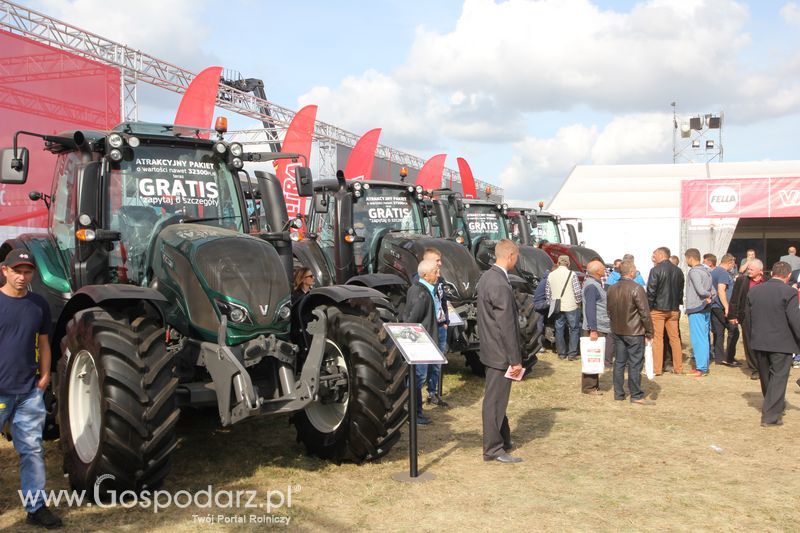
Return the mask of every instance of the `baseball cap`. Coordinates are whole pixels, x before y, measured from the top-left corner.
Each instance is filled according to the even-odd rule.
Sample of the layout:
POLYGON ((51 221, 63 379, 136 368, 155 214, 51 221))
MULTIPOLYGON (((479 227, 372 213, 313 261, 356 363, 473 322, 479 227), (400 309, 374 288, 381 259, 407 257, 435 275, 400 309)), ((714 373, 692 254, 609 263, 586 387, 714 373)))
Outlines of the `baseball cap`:
POLYGON ((22 265, 27 265, 36 268, 32 255, 28 250, 20 248, 12 250, 6 257, 3 264, 9 268, 15 268, 22 265))
POLYGON ((570 264, 570 260, 569 256, 565 255, 560 255, 557 260, 558 265, 569 266, 570 264))

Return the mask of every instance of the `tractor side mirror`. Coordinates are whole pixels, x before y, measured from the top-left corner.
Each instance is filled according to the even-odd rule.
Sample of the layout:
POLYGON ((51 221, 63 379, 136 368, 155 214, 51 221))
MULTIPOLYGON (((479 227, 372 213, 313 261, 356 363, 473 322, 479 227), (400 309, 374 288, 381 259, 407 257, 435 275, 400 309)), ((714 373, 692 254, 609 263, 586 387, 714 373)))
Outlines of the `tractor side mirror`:
POLYGON ((295 176, 296 186, 299 196, 304 197, 309 197, 313 195, 313 180, 311 170, 310 168, 301 166, 295 169, 295 176))
POLYGON ((454 207, 456 216, 460 218, 464 215, 464 210, 465 210, 463 201, 460 197, 456 197, 454 200, 454 207))
POLYGON ((18 158, 14 157, 14 148, 4 148, 0 157, 0 183, 5 184, 24 184, 27 179, 29 164, 29 153, 27 148, 22 147, 18 149, 18 158))
POLYGON ((577 225, 578 229, 578 232, 582 233, 583 231, 583 226, 582 221, 578 221, 577 225))
POLYGON ((327 213, 329 209, 329 195, 326 193, 320 193, 314 196, 314 213, 327 213))

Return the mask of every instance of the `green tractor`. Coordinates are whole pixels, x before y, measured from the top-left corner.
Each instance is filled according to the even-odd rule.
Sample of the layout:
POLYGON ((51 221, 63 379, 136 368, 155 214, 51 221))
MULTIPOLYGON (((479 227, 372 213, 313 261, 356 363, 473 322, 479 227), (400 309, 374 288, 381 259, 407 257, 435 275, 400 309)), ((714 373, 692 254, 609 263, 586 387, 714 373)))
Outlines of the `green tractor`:
POLYGON ((442 253, 441 273, 446 281, 445 289, 448 299, 465 324, 448 329, 449 347, 464 355, 468 363, 478 361, 479 340, 477 331, 476 292, 480 272, 474 260, 456 238, 437 238, 430 235, 425 227, 429 220, 423 211, 422 187, 398 182, 369 180, 365 181, 346 180, 341 175, 335 180, 320 181, 313 186, 313 206, 306 220, 307 238, 295 245, 294 249, 298 262, 309 267, 322 284, 343 283, 374 288, 384 293, 399 310, 404 305, 406 291, 414 279, 425 249, 432 246, 442 253))
MULTIPOLYGON (((494 262, 495 258, 494 252, 497 241, 512 238, 508 230, 508 210, 506 204, 499 204, 485 200, 463 199, 460 194, 448 189, 440 189, 432 192, 429 201, 429 212, 432 220, 430 227, 434 234, 455 235, 472 254, 480 270, 488 270, 494 262)), ((534 247, 521 245, 519 258, 515 269, 509 273, 509 279, 513 287, 519 313, 518 318, 522 338, 523 362, 529 369, 538 361, 536 354, 543 348, 541 316, 533 308, 533 294, 540 280, 553 264, 545 252, 534 247)))
MULTIPOLYGON (((267 227, 251 229, 242 178, 244 161, 270 160, 286 155, 247 153, 236 143, 206 138, 198 130, 158 124, 124 123, 109 132, 75 131, 55 136, 17 132, 13 148, 2 150, 1 184, 25 184, 28 170, 28 149, 16 146, 20 135, 38 136, 58 159, 50 195, 31 191, 30 199, 45 202, 50 215, 46 233, 21 235, 0 246, 0 261, 13 248, 25 248, 34 255, 38 267, 32 289, 47 299, 53 312, 53 391, 65 471, 73 488, 88 489, 108 473, 103 489, 138 490, 159 486, 167 476, 176 443, 176 425, 181 407, 217 407, 223 427, 259 415, 292 414, 298 437, 310 453, 337 461, 361 462, 382 457, 396 443, 405 417, 407 367, 385 339, 380 326, 393 309, 381 293, 365 287, 333 286, 314 289, 294 311, 290 306, 291 243, 279 181, 257 176, 263 200, 273 215, 267 227), (292 312, 297 313, 298 328, 291 332, 292 312)), ((297 188, 305 191, 312 185, 309 169, 297 169, 297 188)))

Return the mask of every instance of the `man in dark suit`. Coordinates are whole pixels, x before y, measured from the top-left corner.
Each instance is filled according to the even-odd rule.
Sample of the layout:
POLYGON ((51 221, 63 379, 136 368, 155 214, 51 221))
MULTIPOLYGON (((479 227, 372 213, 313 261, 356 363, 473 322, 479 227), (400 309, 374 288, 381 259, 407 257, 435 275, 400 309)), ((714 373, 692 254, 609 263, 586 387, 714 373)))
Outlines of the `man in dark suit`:
POLYGON ((751 289, 747 297, 748 315, 748 336, 759 367, 759 374, 764 400, 762 410, 761 425, 765 427, 782 425, 782 415, 784 408, 786 388, 792 362, 792 354, 800 352, 800 308, 798 304, 798 292, 787 284, 791 271, 791 266, 787 262, 779 261, 774 264, 772 270, 772 279, 751 289))
POLYGON ((742 329, 743 347, 744 345, 747 366, 752 380, 759 379, 759 370, 757 361, 751 349, 749 336, 747 297, 750 290, 766 281, 766 277, 763 271, 763 264, 759 259, 752 258, 747 261, 746 275, 740 275, 735 281, 730 301, 727 319, 734 326, 741 325, 742 329))
POLYGON ((486 368, 486 378, 485 393, 482 408, 483 440, 483 456, 485 461, 498 461, 504 463, 515 463, 523 460, 508 453, 513 447, 506 411, 510 394, 511 380, 504 376, 510 366, 511 375, 518 378, 523 371, 518 330, 518 314, 512 289, 508 277, 508 271, 515 267, 519 253, 518 245, 507 239, 498 241, 495 249, 496 263, 482 275, 478 287, 477 317, 480 340, 480 359, 486 368))
MULTIPOLYGON (((398 316, 399 322, 421 323, 434 342, 438 344, 438 332, 435 293, 435 283, 439 276, 439 268, 434 260, 427 259, 420 262, 418 266, 418 276, 407 292, 405 307, 398 316)), ((422 404, 422 389, 425 384, 428 368, 428 364, 415 364, 414 368, 416 380, 417 408, 417 424, 426 426, 431 421, 423 415, 422 404)))

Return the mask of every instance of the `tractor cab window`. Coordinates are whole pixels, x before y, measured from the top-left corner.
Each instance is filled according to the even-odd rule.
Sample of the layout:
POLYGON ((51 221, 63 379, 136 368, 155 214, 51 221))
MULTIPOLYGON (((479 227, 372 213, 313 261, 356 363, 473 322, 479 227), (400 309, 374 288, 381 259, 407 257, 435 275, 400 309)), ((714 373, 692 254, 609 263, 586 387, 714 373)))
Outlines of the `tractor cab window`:
POLYGON ((508 238, 507 229, 496 207, 491 205, 478 205, 474 204, 467 207, 465 205, 465 212, 463 218, 457 221, 457 229, 464 230, 473 244, 480 236, 495 241, 502 239, 508 238))
POLYGON ((354 251, 357 269, 358 273, 365 273, 371 271, 370 266, 376 259, 381 238, 390 231, 399 231, 417 234, 425 233, 420 207, 405 189, 389 187, 371 186, 361 198, 354 198, 353 209, 353 222, 355 233, 359 236, 366 238, 364 242, 354 244, 354 251))
POLYGON ((537 225, 535 228, 531 228, 532 235, 534 242, 538 243, 542 241, 547 241, 551 243, 561 243, 560 233, 558 225, 555 219, 550 217, 537 217, 537 225))
POLYGON ((121 233, 121 240, 115 244, 115 249, 111 254, 111 279, 117 282, 139 284, 143 281, 153 251, 151 246, 161 229, 181 219, 202 219, 199 223, 222 227, 241 232, 243 228, 243 215, 236 188, 234 176, 223 162, 214 156, 210 150, 191 147, 169 147, 147 145, 134 149, 132 157, 126 159, 110 172, 107 190, 107 227, 121 233))
POLYGON ((76 246, 75 233, 75 214, 77 210, 76 193, 77 195, 76 181, 81 162, 80 154, 73 152, 60 155, 56 165, 53 183, 52 202, 49 214, 53 237, 62 256, 65 265, 71 265, 76 246))

